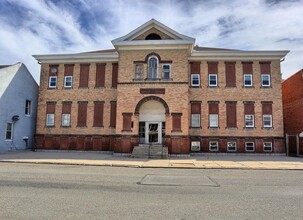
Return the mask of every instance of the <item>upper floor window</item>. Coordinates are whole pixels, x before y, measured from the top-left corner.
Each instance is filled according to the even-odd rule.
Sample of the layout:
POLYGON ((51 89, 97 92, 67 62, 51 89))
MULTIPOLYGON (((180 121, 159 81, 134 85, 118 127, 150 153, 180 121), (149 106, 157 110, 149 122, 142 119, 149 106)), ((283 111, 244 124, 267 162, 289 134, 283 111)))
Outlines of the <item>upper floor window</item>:
POLYGON ((64 83, 64 87, 67 88, 71 88, 72 86, 72 76, 65 76, 64 83))
POLYGON ((217 74, 209 74, 209 86, 212 87, 216 87, 217 85, 217 74))
POLYGON ((170 79, 171 67, 171 65, 169 64, 163 64, 162 69, 162 79, 170 79))
POLYGON ((270 87, 270 74, 261 74, 262 86, 263 87, 270 87))
POLYGON ((13 134, 13 123, 7 123, 6 130, 6 140, 12 140, 13 134))
POLYGON ((55 124, 55 115, 53 114, 47 114, 46 117, 46 126, 54 126, 55 124))
POLYGON ((50 76, 49 79, 49 88, 56 88, 57 86, 57 76, 50 76))
POLYGON ((148 79, 157 79, 158 77, 158 58, 155 56, 151 56, 150 58, 149 56, 148 63, 148 79))
POLYGON ((244 74, 244 87, 251 87, 253 85, 252 82, 252 74, 244 74))
POLYGON ((144 68, 143 64, 136 64, 135 67, 135 79, 140 80, 142 80, 144 77, 144 68))
POLYGON ((246 114, 245 117, 245 127, 249 128, 253 128, 254 126, 254 115, 252 115, 246 114))
POLYGON ((200 75, 198 74, 191 74, 191 86, 195 87, 199 87, 200 85, 200 75))
POLYGON ((30 100, 26 100, 25 107, 25 115, 30 115, 31 113, 31 101, 30 100))

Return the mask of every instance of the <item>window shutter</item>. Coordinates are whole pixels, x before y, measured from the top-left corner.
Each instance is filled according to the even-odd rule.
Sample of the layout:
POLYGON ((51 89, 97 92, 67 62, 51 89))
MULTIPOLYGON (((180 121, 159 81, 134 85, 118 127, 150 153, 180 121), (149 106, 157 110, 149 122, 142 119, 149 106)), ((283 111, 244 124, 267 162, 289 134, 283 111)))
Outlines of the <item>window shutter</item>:
POLYGON ((74 64, 67 64, 63 65, 65 66, 64 76, 73 76, 73 74, 74 64))
POLYGON ((112 66, 112 87, 115 88, 117 87, 118 77, 118 63, 113 63, 112 66))
POLYGON ((102 127, 103 125, 103 116, 104 106, 104 102, 102 101, 95 101, 94 104, 94 121, 93 126, 96 127, 102 127))
POLYGON ((243 74, 253 74, 253 62, 242 62, 243 74))
POLYGON ((192 102, 191 105, 191 114, 201 114, 201 102, 192 102))
POLYGON ((112 128, 116 127, 116 112, 117 106, 116 101, 111 101, 110 104, 111 104, 110 121, 110 127, 114 127, 112 128))
POLYGON ((56 102, 47 102, 47 106, 46 111, 47 114, 55 114, 55 110, 56 102))
POLYGON ((79 101, 78 104, 78 122, 77 126, 82 127, 86 126, 87 116, 87 103, 89 102, 85 101, 79 101))
POLYGON ((68 101, 69 102, 62 102, 62 114, 71 114, 71 106, 72 102, 68 101))
POLYGON ((265 114, 267 115, 271 115, 272 113, 272 102, 261 102, 262 104, 262 112, 263 116, 265 114))
POLYGON ((225 66, 226 80, 226 86, 229 87, 235 87, 236 85, 236 79, 235 66, 236 62, 225 62, 225 66))
POLYGON ((271 71, 270 66, 270 62, 260 62, 260 70, 261 74, 270 74, 271 71))
POLYGON ((253 102, 247 101, 249 102, 244 102, 244 114, 254 115, 254 102, 253 102))
POLYGON ((209 107, 209 114, 219 114, 219 105, 218 107, 219 102, 215 101, 214 102, 210 101, 209 103, 208 101, 209 107))
POLYGON ((52 68, 57 68, 57 71, 58 71, 59 65, 49 65, 49 76, 57 76, 58 74, 58 72, 54 72, 52 72, 52 68))
POLYGON ((200 74, 200 64, 202 63, 198 62, 191 62, 190 65, 191 74, 200 74))
POLYGON ((218 62, 208 62, 208 74, 218 74, 218 62))
POLYGON ((80 64, 80 80, 79 87, 82 88, 87 88, 88 86, 89 74, 89 70, 90 64, 80 64))
POLYGON ((172 116, 172 127, 173 131, 181 131, 181 119, 182 113, 173 113, 171 114, 172 116))
POLYGON ((105 85, 105 70, 106 64, 104 63, 99 63, 101 64, 96 64, 96 83, 95 87, 104 87, 105 85))
POLYGON ((237 102, 235 101, 227 101, 226 103, 226 107, 227 127, 232 128, 236 128, 237 126, 237 117, 236 106, 237 102))
POLYGON ((123 119, 123 131, 131 131, 131 121, 132 113, 122 113, 123 119))

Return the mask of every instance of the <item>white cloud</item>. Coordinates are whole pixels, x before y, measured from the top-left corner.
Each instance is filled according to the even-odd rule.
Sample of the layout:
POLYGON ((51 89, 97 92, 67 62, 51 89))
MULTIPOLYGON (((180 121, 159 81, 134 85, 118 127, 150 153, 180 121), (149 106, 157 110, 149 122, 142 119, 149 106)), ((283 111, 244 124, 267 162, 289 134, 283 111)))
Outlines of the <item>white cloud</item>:
POLYGON ((247 50, 292 50, 282 65, 283 78, 286 78, 302 68, 303 44, 303 0, 294 1, 254 0, 243 1, 239 0, 224 1, 214 0, 177 1, 169 0, 142 1, 110 0, 97 1, 89 0, 68 1, 35 0, 27 1, 5 0, 0 3, 0 34, 1 38, 0 47, 1 64, 24 62, 38 81, 39 75, 39 66, 31 55, 36 54, 71 53, 112 48, 111 40, 126 34, 149 20, 153 18, 183 34, 196 38, 196 42, 199 46, 218 47, 247 50))

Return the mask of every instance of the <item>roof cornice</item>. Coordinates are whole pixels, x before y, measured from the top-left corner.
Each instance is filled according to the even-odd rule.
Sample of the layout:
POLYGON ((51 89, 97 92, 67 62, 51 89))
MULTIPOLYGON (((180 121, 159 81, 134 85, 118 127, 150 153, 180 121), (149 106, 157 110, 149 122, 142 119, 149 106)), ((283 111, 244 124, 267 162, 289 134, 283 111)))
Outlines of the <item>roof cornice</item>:
POLYGON ((42 55, 33 55, 34 58, 40 63, 51 63, 49 64, 56 63, 76 63, 97 62, 117 62, 119 58, 119 56, 117 52, 113 52, 115 53, 90 53, 70 54, 62 54, 42 55))

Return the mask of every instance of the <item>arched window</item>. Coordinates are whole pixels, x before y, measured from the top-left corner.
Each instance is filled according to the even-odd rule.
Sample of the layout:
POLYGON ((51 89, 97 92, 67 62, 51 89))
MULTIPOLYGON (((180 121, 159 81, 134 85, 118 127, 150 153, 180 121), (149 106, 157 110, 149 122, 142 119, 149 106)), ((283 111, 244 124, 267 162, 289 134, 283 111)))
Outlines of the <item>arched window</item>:
POLYGON ((150 58, 149 56, 148 63, 148 79, 157 79, 158 65, 158 58, 155 56, 151 56, 150 58))
POLYGON ((161 39, 160 35, 159 35, 155 33, 150 33, 152 34, 147 35, 145 39, 146 40, 161 40, 161 39))

